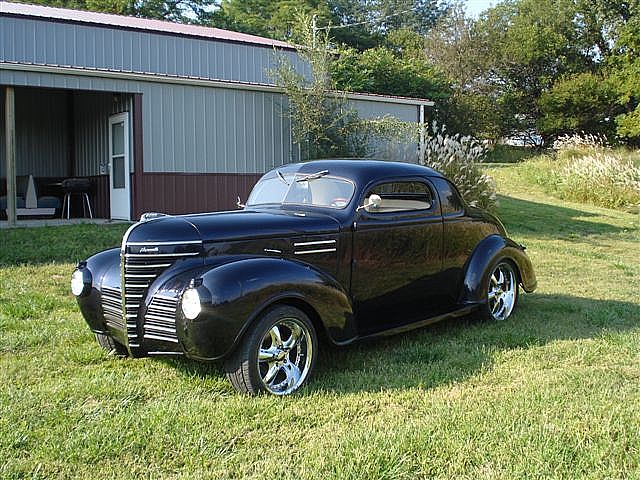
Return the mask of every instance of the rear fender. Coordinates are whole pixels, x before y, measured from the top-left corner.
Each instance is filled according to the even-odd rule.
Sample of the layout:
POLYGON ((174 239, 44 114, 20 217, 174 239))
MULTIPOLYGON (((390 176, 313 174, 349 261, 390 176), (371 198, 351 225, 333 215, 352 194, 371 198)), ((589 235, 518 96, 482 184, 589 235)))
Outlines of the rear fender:
POLYGON ((474 250, 465 267, 465 274, 460 301, 463 304, 476 304, 485 303, 487 296, 487 286, 484 280, 489 274, 489 270, 495 266, 500 260, 509 259, 514 263, 518 271, 520 283, 525 291, 530 293, 536 289, 537 285, 536 277, 530 260, 524 251, 524 247, 507 238, 497 235, 490 235, 481 241, 474 250))

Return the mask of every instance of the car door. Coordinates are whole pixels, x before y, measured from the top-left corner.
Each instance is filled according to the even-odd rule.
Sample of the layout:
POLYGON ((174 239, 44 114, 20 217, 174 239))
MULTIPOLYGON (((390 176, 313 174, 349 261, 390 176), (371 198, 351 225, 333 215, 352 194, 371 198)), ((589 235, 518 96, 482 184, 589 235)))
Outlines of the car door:
POLYGON ((370 204, 371 194, 379 195, 381 205, 359 208, 354 224, 351 292, 361 335, 399 326, 429 317, 431 312, 438 309, 439 299, 442 295, 442 286, 437 284, 437 275, 442 270, 443 226, 438 197, 432 185, 425 178, 410 178, 377 183, 366 189, 360 205, 370 204))

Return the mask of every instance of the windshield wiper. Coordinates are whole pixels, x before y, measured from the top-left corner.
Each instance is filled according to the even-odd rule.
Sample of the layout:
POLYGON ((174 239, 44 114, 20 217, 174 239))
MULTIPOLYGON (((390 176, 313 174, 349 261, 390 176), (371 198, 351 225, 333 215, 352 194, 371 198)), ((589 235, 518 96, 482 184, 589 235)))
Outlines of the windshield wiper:
POLYGON ((330 172, 327 170, 323 170, 321 171, 305 175, 295 180, 297 182, 302 182, 320 178, 328 174, 330 172))
POLYGON ((290 186, 290 183, 287 182, 283 174, 278 170, 276 170, 277 175, 280 180, 288 186, 290 186))

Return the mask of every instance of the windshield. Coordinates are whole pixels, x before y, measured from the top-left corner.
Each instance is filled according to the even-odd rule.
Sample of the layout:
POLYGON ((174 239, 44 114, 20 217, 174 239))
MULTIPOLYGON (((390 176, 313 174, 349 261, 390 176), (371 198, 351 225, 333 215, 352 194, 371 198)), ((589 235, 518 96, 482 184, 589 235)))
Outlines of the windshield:
POLYGON ((346 207, 353 195, 355 188, 354 184, 348 180, 331 176, 327 170, 317 172, 305 173, 297 173, 281 169, 268 172, 254 187, 247 201, 247 206, 251 206, 271 204, 285 204, 304 205, 342 209, 346 207))

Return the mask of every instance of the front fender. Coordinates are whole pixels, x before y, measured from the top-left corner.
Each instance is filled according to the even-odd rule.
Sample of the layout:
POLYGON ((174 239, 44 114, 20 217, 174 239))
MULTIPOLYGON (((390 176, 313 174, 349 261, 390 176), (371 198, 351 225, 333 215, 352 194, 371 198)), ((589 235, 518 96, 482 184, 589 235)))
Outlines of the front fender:
MULTIPOLYGON (((333 343, 346 343, 356 336, 352 305, 344 289, 331 277, 306 264, 291 260, 276 258, 260 257, 242 259, 212 267, 208 270, 198 272, 196 283, 202 306, 202 313, 194 320, 185 319, 179 307, 177 317, 177 332, 187 355, 195 359, 212 360, 226 356, 235 348, 244 333, 264 309, 277 302, 291 300, 308 304, 318 315, 323 329, 333 343)), ((189 280, 186 276, 182 279, 184 287, 189 280)))
POLYGON ((82 315, 93 332, 100 333, 104 333, 108 330, 104 320, 104 316, 100 299, 102 287, 105 283, 109 285, 114 284, 119 287, 120 281, 120 273, 119 269, 120 261, 120 248, 115 247, 95 254, 85 261, 78 264, 77 268, 88 270, 91 276, 91 288, 88 294, 76 298, 82 315))
POLYGON ((511 259, 515 264, 520 274, 520 283, 525 291, 529 293, 534 291, 537 286, 537 280, 530 260, 524 251, 524 247, 507 238, 494 234, 483 239, 475 248, 465 266, 465 274, 460 301, 463 304, 477 304, 485 302, 487 297, 487 286, 484 280, 497 262, 503 259, 511 259))

